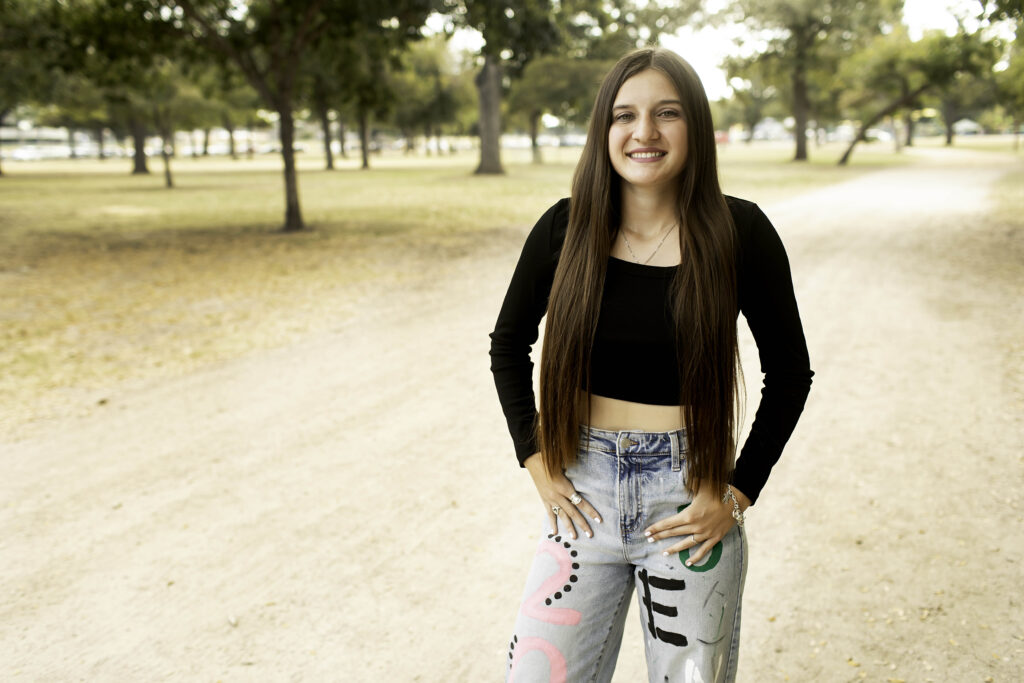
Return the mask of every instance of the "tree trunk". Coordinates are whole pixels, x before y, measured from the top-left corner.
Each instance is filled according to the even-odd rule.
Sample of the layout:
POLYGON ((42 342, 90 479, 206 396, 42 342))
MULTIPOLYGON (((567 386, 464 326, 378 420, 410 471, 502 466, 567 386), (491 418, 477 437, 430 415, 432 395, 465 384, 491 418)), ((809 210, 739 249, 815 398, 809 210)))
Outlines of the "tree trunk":
POLYGON ((173 181, 170 166, 170 156, 169 151, 171 146, 169 143, 170 134, 165 131, 161 133, 161 155, 163 162, 165 181, 165 185, 168 189, 173 188, 173 181))
POLYGON ((1015 152, 1019 150, 1020 144, 1020 136, 1021 120, 1015 117, 1013 118, 1014 125, 1014 144, 1013 148, 1015 152))
POLYGON ((330 127, 329 110, 325 107, 319 107, 318 112, 323 134, 326 162, 325 170, 334 170, 334 166, 333 153, 331 147, 332 140, 330 127))
POLYGON ((346 131, 344 123, 344 119, 339 116, 338 123, 339 133, 338 137, 339 141, 339 146, 340 156, 346 159, 348 158, 345 146, 345 135, 346 131))
POLYGON ((760 121, 762 117, 759 116, 755 117, 751 117, 745 120, 744 122, 747 127, 748 131, 745 142, 748 144, 752 143, 754 139, 754 134, 756 126, 760 121))
POLYGON ((885 117, 906 106, 930 87, 930 84, 925 84, 913 92, 906 94, 895 100, 874 115, 867 121, 862 123, 855 137, 839 161, 837 165, 846 165, 856 144, 864 140, 867 130, 885 117))
POLYGON ((231 160, 237 160, 238 158, 235 142, 234 134, 235 132, 233 125, 227 118, 225 118, 224 127, 229 134, 229 152, 231 160))
MULTIPOLYGON (((4 109, 0 111, 0 129, 2 131, 3 123, 10 109, 4 109)), ((0 135, 0 162, 2 162, 3 155, 2 151, 2 147, 3 141, 2 135, 0 135)), ((3 177, 2 165, 0 165, 0 177, 3 177)))
POLYGON ((904 143, 905 147, 911 147, 913 144, 914 127, 915 123, 912 117, 912 112, 908 112, 906 123, 906 135, 904 143))
POLYGON ((97 141, 98 155, 98 159, 102 161, 106 159, 104 144, 104 127, 101 125, 96 128, 95 135, 97 141))
POLYGON ((195 159, 199 158, 200 154, 199 147, 194 129, 189 135, 191 157, 195 159))
POLYGON ((892 132, 894 144, 894 151, 898 153, 901 152, 901 143, 897 120, 893 115, 890 119, 890 128, 892 132))
POLYGON ((149 174, 145 150, 146 129, 140 120, 133 118, 130 122, 131 133, 134 144, 133 167, 132 174, 149 174))
POLYGON ((533 111, 530 115, 529 120, 531 144, 532 156, 532 164, 542 164, 543 161, 541 149, 538 142, 539 128, 539 124, 542 112, 538 111, 533 111))
POLYGON ((211 132, 211 128, 204 128, 203 146, 203 150, 202 155, 207 158, 210 155, 209 148, 211 132))
POLYGON ((426 156, 431 156, 431 128, 429 124, 425 124, 423 129, 424 141, 424 148, 426 156))
POLYGON ((501 117, 500 107, 501 103, 501 66, 498 56, 486 55, 484 65, 474 80, 478 91, 479 103, 480 161, 475 174, 503 174, 504 170, 501 163, 500 152, 501 117))
POLYGON ((952 123, 946 122, 945 125, 945 146, 949 147, 953 145, 954 132, 953 128, 952 123))
POLYGON ((279 116, 280 139, 284 164, 284 173, 286 196, 286 207, 285 222, 282 230, 286 232, 305 230, 300 208, 294 150, 294 124, 293 115, 290 104, 290 98, 286 98, 278 110, 279 116))
POLYGON ((358 111, 358 117, 360 141, 361 147, 362 169, 369 169, 369 143, 368 112, 366 106, 360 105, 358 111))
POLYGON ((795 65, 792 76, 793 98, 794 131, 796 146, 794 161, 804 161, 808 160, 806 133, 809 107, 806 77, 806 50, 803 36, 797 36, 797 45, 795 65))
POLYGON ((254 122, 250 118, 247 123, 247 148, 246 155, 249 160, 253 159, 254 155, 254 122))
POLYGON ((74 129, 69 126, 67 129, 68 133, 69 154, 69 158, 73 160, 78 159, 77 154, 75 146, 74 129))

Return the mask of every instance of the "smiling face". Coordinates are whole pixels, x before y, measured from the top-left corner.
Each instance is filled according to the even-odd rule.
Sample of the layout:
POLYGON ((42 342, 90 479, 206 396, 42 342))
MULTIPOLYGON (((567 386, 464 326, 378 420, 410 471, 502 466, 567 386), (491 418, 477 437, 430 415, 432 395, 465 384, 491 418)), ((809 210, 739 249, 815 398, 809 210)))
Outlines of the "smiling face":
POLYGON ((647 69, 625 80, 613 101, 612 122, 608 132, 609 154, 611 164, 623 181, 635 187, 661 188, 677 182, 687 160, 687 131, 680 95, 664 72, 653 69, 647 69))

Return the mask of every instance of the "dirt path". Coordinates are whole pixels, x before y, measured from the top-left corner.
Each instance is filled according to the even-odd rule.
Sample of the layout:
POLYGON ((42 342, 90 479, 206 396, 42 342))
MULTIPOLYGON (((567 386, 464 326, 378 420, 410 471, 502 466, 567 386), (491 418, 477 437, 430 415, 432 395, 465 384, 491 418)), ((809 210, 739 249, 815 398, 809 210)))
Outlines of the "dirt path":
MULTIPOLYGON (((496 234, 469 259, 439 267, 421 259, 422 282, 371 296, 356 321, 335 333, 168 382, 112 388, 106 405, 89 406, 26 440, 0 439, 0 680, 127 680, 498 681, 540 510, 528 478, 516 467, 487 367, 487 337, 525 230, 496 234)), ((740 681, 1017 680, 1024 663, 1024 620, 1019 587, 1024 573, 1023 235, 986 218, 992 183, 1011 166, 995 157, 939 152, 917 167, 884 171, 765 208, 787 242, 817 378, 802 423, 749 520, 751 559, 746 595, 740 681)), ((636 615, 629 621, 616 682, 645 680, 636 615)), ((759 377, 750 339, 743 349, 753 411, 759 377)))

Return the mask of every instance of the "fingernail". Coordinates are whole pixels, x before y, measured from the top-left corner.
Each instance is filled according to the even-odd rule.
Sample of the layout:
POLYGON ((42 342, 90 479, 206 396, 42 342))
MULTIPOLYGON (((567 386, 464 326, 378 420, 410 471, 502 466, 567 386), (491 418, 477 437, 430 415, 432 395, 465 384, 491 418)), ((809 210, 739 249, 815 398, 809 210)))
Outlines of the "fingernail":
POLYGON ((588 538, 592 537, 592 534, 589 530, 588 532, 587 530, 586 535, 588 538))
POLYGON ((593 517, 594 521, 598 523, 601 523, 601 518, 599 517, 593 517))
POLYGON ((645 531, 644 534, 645 536, 650 537, 651 535, 651 531, 647 530, 649 531, 645 531))
POLYGON ((652 537, 648 537, 647 540, 648 543, 653 543, 655 539, 652 537))
POLYGON ((693 565, 692 560, 689 560, 689 559, 685 561, 685 565, 688 567, 693 565))
POLYGON ((661 554, 664 556, 668 556, 670 554, 666 551, 665 551, 661 554))

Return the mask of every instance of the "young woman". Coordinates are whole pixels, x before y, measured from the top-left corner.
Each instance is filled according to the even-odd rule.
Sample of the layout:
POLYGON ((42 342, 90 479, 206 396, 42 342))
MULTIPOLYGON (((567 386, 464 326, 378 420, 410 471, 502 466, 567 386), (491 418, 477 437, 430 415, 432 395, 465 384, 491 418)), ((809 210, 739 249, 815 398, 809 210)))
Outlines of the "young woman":
POLYGON ((757 499, 802 410, 812 377, 785 250, 770 222, 754 203, 722 195, 718 181, 714 132, 707 98, 693 69, 672 51, 646 48, 624 56, 603 80, 592 112, 586 144, 573 179, 571 196, 548 208, 528 236, 491 337, 491 366, 520 464, 530 472, 547 514, 548 527, 542 534, 508 651, 507 678, 520 682, 608 681, 612 677, 631 593, 637 589, 650 681, 734 681, 736 667, 741 596, 746 570, 745 510, 757 499), (739 381, 736 325, 742 311, 758 346, 764 380, 761 400, 749 434, 734 465, 739 381), (539 412, 535 409, 530 352, 544 314, 547 318, 541 359, 539 412))

